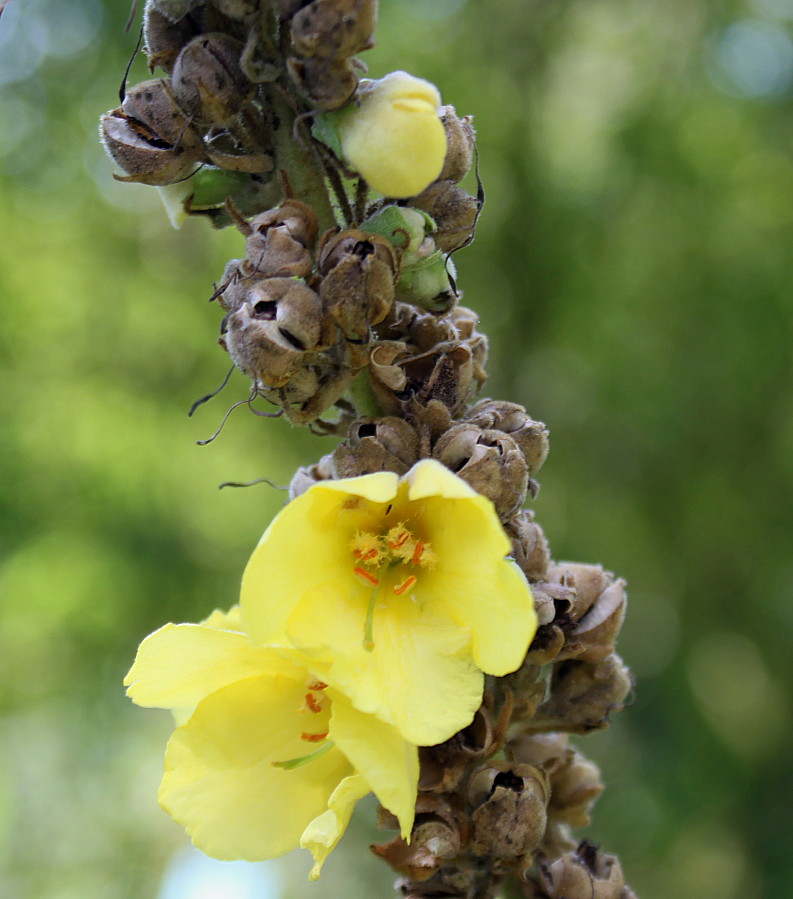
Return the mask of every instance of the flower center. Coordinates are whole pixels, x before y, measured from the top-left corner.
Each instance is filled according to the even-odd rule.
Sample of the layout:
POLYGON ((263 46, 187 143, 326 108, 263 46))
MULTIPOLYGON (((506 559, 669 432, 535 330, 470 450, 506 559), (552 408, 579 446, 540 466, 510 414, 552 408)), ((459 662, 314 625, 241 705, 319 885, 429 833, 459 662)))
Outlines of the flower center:
POLYGON ((352 571, 356 578, 371 589, 364 626, 363 646, 368 652, 374 649, 373 626, 374 609, 379 595, 391 593, 396 596, 408 595, 418 582, 418 574, 422 568, 433 567, 436 557, 429 544, 422 541, 402 522, 382 534, 365 531, 357 531, 351 542, 351 550, 354 561, 352 571))
POLYGON ((271 763, 275 766, 290 770, 300 767, 317 758, 334 746, 333 741, 327 740, 331 705, 330 701, 325 692, 328 685, 316 679, 312 678, 306 682, 306 690, 302 706, 297 710, 299 714, 307 716, 307 720, 301 722, 301 728, 300 739, 309 744, 319 744, 317 748, 304 755, 289 759, 271 763))

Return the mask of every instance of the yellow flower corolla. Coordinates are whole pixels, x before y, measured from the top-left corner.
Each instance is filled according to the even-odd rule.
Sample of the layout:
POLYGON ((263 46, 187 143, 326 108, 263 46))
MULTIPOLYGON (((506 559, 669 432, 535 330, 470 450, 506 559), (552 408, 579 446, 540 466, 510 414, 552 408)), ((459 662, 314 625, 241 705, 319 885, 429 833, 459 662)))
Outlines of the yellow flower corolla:
POLYGON ((446 152, 446 136, 437 110, 442 102, 437 88, 430 83, 398 70, 378 80, 362 82, 355 104, 340 115, 337 127, 343 159, 366 180, 370 187, 386 196, 398 198, 411 197, 421 192, 440 175, 446 152))
POLYGON ((288 645, 304 653, 317 675, 338 685, 358 709, 395 725, 409 742, 424 746, 442 742, 470 723, 483 695, 483 672, 503 676, 520 666, 537 626, 532 597, 526 581, 516 564, 505 557, 511 547, 491 502, 435 460, 423 460, 401 479, 389 472, 318 483, 291 502, 274 518, 248 563, 242 582, 241 611, 246 631, 256 644, 288 645))
POLYGON ((171 709, 179 725, 169 739, 158 797, 163 808, 187 830, 197 847, 214 858, 260 860, 279 856, 300 845, 312 852, 315 862, 310 877, 316 878, 323 862, 345 830, 356 801, 370 791, 399 819, 402 835, 408 836, 412 826, 418 775, 418 752, 393 726, 355 708, 341 690, 318 677, 291 653, 252 645, 242 630, 237 606, 229 613, 216 612, 201 624, 168 624, 144 640, 125 682, 129 695, 138 705, 171 709))

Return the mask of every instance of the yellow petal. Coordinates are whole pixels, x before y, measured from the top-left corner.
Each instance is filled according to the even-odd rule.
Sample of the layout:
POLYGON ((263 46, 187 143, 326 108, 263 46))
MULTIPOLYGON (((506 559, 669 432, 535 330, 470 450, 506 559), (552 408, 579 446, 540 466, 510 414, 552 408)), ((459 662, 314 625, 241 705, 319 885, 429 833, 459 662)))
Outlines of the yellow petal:
POLYGON ((128 694, 133 701, 142 706, 176 709, 191 709, 207 695, 222 687, 239 680, 264 673, 288 673, 294 670, 290 664, 269 650, 252 647, 243 634, 198 624, 167 624, 146 638, 140 646, 134 663, 124 681, 128 694))
POLYGON ((371 503, 386 504, 396 495, 398 479, 394 473, 380 473, 361 477, 324 482, 313 487, 287 505, 271 523, 250 559, 243 575, 241 593, 242 618, 246 631, 256 644, 282 643, 286 621, 303 593, 324 584, 339 584, 349 580, 352 562, 350 544, 356 530, 366 525, 371 518, 371 503))
POLYGON ((485 573, 476 571, 471 565, 469 570, 446 572, 442 579, 437 571, 425 579, 427 593, 434 592, 433 609, 441 607, 462 627, 469 629, 472 636, 472 653, 475 663, 486 673, 501 677, 515 670, 521 665, 536 630, 536 616, 529 587, 517 566, 504 559, 500 566, 485 573))
POLYGON ((266 675, 241 681, 216 691, 199 704, 189 721, 172 734, 166 754, 166 768, 158 797, 163 808, 188 831, 196 846, 208 855, 221 859, 261 860, 278 856, 296 847, 308 823, 325 812, 329 800, 340 781, 354 772, 348 762, 337 748, 292 771, 271 764, 306 754, 306 745, 295 728, 295 714, 303 699, 304 687, 292 681, 266 675))
POLYGON ((398 818, 403 838, 409 837, 413 825, 419 770, 418 751, 416 746, 404 740, 395 727, 357 710, 350 704, 347 698, 329 689, 333 702, 330 730, 330 737, 359 773, 364 777, 382 805, 398 818))
POLYGON ((307 826, 300 840, 301 847, 309 850, 312 854, 315 862, 309 876, 309 880, 316 880, 320 875, 322 865, 343 834, 347 826, 356 802, 370 791, 369 786, 361 775, 353 775, 343 779, 330 797, 327 811, 316 818, 307 826))
POLYGON ((485 499, 478 494, 462 479, 437 460, 427 459, 417 462, 405 476, 408 486, 408 500, 422 500, 429 497, 440 497, 448 499, 467 499, 476 498, 485 499))
POLYGON ((433 745, 445 740, 470 723, 480 703, 483 689, 483 676, 470 658, 470 634, 453 621, 425 613, 407 596, 395 598, 400 601, 376 606, 373 620, 374 650, 363 649, 365 602, 339 602, 335 592, 318 590, 306 595, 289 621, 288 636, 294 646, 310 655, 312 669, 343 691, 360 711, 375 715, 395 726, 407 741, 420 745, 433 745))
POLYGON ((236 604, 226 612, 218 609, 214 610, 208 617, 199 623, 208 627, 224 630, 239 631, 243 631, 239 604, 236 604))

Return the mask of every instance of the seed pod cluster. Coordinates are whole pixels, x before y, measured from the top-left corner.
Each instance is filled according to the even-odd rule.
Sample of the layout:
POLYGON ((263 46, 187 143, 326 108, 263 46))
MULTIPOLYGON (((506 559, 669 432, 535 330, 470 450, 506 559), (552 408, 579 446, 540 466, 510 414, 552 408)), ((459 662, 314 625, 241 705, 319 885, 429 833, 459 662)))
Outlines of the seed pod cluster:
POLYGON ((145 82, 131 89, 120 107, 100 118, 100 134, 110 155, 126 174, 123 179, 161 186, 186 179, 203 163, 260 178, 273 170, 272 116, 261 81, 269 76, 262 66, 261 30, 255 24, 261 13, 261 4, 250 0, 216 0, 212 3, 188 0, 149 0, 144 11, 144 44, 151 72, 160 67, 168 77, 145 82))

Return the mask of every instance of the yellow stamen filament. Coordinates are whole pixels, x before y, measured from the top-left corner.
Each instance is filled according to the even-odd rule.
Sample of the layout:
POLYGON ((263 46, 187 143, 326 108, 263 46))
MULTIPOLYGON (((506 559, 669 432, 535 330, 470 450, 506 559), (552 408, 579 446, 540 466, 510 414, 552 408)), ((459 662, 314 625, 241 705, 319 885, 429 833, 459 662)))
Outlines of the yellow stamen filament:
POLYGON ((373 617, 374 609, 379 587, 379 583, 373 590, 370 597, 367 609, 364 630, 363 648, 368 652, 372 652, 374 648, 373 631, 373 617))
POLYGON ((417 582, 417 578, 411 575, 401 584, 392 588, 394 594, 399 596, 403 594, 413 586, 417 582))

